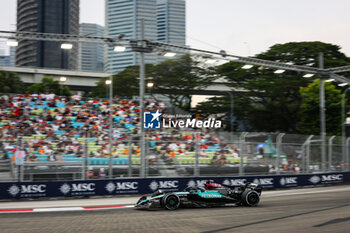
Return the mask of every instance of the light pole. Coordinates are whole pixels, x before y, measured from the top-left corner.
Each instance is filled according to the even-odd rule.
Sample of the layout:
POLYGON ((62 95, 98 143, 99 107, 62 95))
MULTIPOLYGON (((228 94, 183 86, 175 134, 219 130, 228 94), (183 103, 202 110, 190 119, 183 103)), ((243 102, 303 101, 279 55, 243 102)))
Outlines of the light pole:
POLYGON ((60 82, 61 84, 62 82, 62 87, 60 89, 60 96, 62 96, 63 88, 65 86, 63 86, 67 79, 67 78, 62 76, 62 78, 61 76, 59 80, 60 82))
POLYGON ((342 107, 341 113, 342 115, 341 120, 342 138, 342 158, 343 164, 345 161, 345 142, 346 138, 345 127, 345 98, 347 93, 350 89, 350 87, 349 87, 343 92, 342 97, 341 107, 342 107))
POLYGON ((111 75, 109 80, 106 80, 104 84, 109 85, 109 152, 110 156, 109 161, 109 178, 112 179, 113 177, 113 158, 112 154, 113 144, 113 107, 112 94, 113 96, 112 80, 113 76, 111 75))
MULTIPOLYGON (((140 177, 145 177, 145 164, 146 166, 145 159, 146 156, 145 151, 145 141, 144 120, 144 102, 145 82, 145 68, 144 57, 144 53, 141 49, 140 52, 140 84, 139 82, 140 88, 139 92, 140 98, 139 96, 140 112, 140 121, 141 147, 141 166, 140 177)), ((140 39, 144 44, 144 20, 142 17, 140 20, 140 28, 141 30, 140 35, 140 39)))
MULTIPOLYGON (((324 78, 322 73, 319 73, 318 76, 320 80, 320 94, 319 92, 320 98, 320 129, 321 139, 321 159, 322 171, 325 172, 326 168, 326 163, 325 165, 326 159, 326 141, 325 143, 326 137, 326 130, 325 111, 325 95, 324 82, 324 78)), ((322 69, 324 68, 323 55, 323 53, 319 53, 319 68, 322 69)))

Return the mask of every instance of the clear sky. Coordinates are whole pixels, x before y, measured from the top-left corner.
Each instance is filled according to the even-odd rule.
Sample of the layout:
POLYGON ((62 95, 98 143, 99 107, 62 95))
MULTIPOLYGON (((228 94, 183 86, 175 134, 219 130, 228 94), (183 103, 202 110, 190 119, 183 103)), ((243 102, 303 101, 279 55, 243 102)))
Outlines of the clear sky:
MULTIPOLYGON (((345 55, 350 56, 350 0, 186 0, 187 12, 187 44, 192 47, 216 51, 223 49, 231 53, 244 56, 251 55, 265 51, 271 46, 277 43, 283 43, 293 41, 321 41, 340 45, 345 55)), ((104 24, 104 0, 81 0, 81 13, 80 18, 81 22, 104 24)), ((16 0, 0 0, 0 29, 13 29, 16 22, 16 0)))

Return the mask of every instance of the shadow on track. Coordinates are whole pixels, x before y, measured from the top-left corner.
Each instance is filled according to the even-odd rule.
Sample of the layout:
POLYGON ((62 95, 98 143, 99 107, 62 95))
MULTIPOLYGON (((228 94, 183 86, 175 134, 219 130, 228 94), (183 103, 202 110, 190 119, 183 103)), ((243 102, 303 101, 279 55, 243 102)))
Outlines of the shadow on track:
POLYGON ((331 220, 327 222, 320 224, 312 226, 314 227, 320 227, 332 224, 342 223, 343 222, 350 221, 350 217, 346 217, 348 218, 339 218, 331 220))
MULTIPOLYGON (((286 216, 270 219, 254 222, 244 224, 235 226, 222 228, 214 230, 206 231, 201 232, 204 233, 214 233, 222 231, 225 231, 238 228, 243 227, 260 224, 275 221, 290 218, 304 215, 311 214, 319 212, 331 210, 345 207, 350 206, 350 204, 345 204, 347 205, 343 205, 326 208, 300 213, 286 216)), ((343 220, 346 221, 348 220, 343 220)), ((331 224, 333 223, 328 223, 331 224)), ((335 220, 337 220, 336 218, 335 220)), ((321 223, 320 225, 322 225, 321 223)), ((317 224, 316 226, 318 226, 317 224)))

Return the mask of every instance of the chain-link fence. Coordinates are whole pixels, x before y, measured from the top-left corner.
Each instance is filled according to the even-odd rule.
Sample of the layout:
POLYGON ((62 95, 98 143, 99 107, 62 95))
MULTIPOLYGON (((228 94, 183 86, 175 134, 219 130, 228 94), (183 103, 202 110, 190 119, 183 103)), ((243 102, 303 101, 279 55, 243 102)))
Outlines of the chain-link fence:
POLYGON ((144 159, 141 155, 140 136, 135 134, 122 140, 114 140, 110 156, 109 140, 90 137, 77 137, 73 139, 47 140, 45 135, 36 135, 19 137, 15 140, 1 140, 1 154, 2 158, 0 166, 2 181, 32 181, 65 180, 98 179, 128 177, 140 177, 141 173, 148 177, 213 176, 263 175, 276 174, 292 174, 348 170, 349 152, 349 139, 343 147, 341 137, 328 137, 325 144, 326 152, 323 158, 321 148, 323 144, 318 136, 306 135, 256 133, 235 133, 227 140, 222 137, 217 137, 217 132, 199 132, 185 131, 169 133, 169 140, 159 139, 156 134, 146 134, 145 147, 146 152, 144 159))

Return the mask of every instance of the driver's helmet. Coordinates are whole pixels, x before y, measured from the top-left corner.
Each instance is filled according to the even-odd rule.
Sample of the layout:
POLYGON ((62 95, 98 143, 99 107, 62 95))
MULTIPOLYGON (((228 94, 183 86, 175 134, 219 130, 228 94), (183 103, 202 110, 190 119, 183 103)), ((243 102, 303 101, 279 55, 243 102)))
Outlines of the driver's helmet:
POLYGON ((161 190, 157 190, 157 191, 153 193, 152 197, 157 196, 165 193, 161 190))
POLYGON ((205 185, 206 189, 210 190, 220 188, 224 187, 221 185, 222 184, 211 182, 212 181, 207 181, 205 185))

